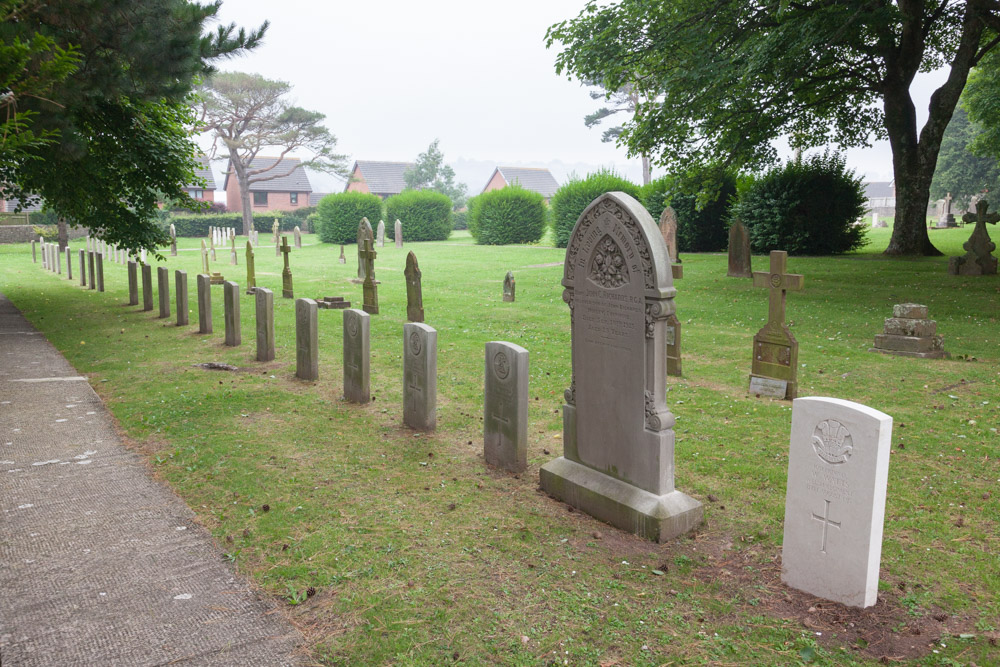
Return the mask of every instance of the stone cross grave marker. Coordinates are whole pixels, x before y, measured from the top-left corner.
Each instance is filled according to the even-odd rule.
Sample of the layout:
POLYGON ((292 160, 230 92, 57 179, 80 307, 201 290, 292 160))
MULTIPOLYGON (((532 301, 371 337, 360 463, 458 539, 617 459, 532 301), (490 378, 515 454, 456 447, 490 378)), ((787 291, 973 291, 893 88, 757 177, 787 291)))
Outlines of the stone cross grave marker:
POLYGON ((236 239, 235 235, 230 235, 229 239, 230 243, 230 261, 231 265, 238 265, 238 260, 236 246, 236 239))
POLYGON ((370 316, 362 310, 346 308, 343 312, 343 379, 345 399, 350 402, 364 404, 370 402, 370 375, 369 371, 370 355, 370 316))
POLYGON ((204 238, 201 241, 202 267, 203 273, 210 276, 210 269, 209 258, 207 249, 206 244, 204 238))
POLYGON ((295 300, 296 342, 296 377, 305 380, 314 381, 318 379, 318 305, 314 299, 301 298, 295 300))
POLYGON ((751 241, 748 231, 740 219, 736 218, 731 224, 729 232, 728 257, 728 268, 727 277, 752 278, 751 241))
POLYGON ((273 361, 275 357, 274 301, 272 291, 265 288, 259 288, 255 292, 256 336, 256 360, 260 362, 273 361))
POLYGON ((210 257, 211 261, 217 261, 216 250, 216 239, 215 241, 216 234, 214 231, 209 238, 209 249, 210 257))
POLYGON ((283 298, 294 298, 293 284, 289 261, 291 249, 288 243, 287 236, 283 236, 281 250, 283 254, 283 263, 282 278, 283 288, 282 290, 283 298))
POLYGON ((280 233, 279 224, 277 219, 274 220, 272 227, 272 232, 274 243, 275 249, 275 253, 276 257, 280 256, 280 237, 279 239, 280 233))
POLYGON ((345 246, 341 243, 340 248, 339 263, 344 264, 346 264, 345 250, 345 246))
POLYGON ((376 238, 378 247, 384 247, 385 231, 385 224, 383 220, 380 220, 377 227, 376 238))
POLYGON ((169 230, 171 242, 171 256, 177 256, 178 253, 177 248, 177 241, 175 225, 171 223, 169 230))
POLYGON ((371 226, 367 218, 362 218, 358 228, 357 235, 358 273, 356 282, 363 283, 365 278, 365 272, 366 266, 362 258, 362 252, 364 249, 365 240, 369 238, 373 238, 371 226))
POLYGON ((255 259, 253 247, 250 241, 248 239, 246 246, 247 287, 247 294, 253 294, 256 288, 255 271, 255 259))
POLYGON ((143 262, 141 266, 142 285, 143 311, 153 311, 153 297, 152 274, 151 266, 147 263, 143 262))
POLYGON ((374 270, 374 260, 378 256, 372 245, 372 241, 369 237, 364 240, 364 249, 361 253, 361 257, 365 265, 365 276, 363 284, 363 302, 362 309, 369 314, 379 314, 378 296, 374 270))
POLYGON ((508 342, 492 341, 485 344, 484 423, 484 458, 488 464, 516 472, 522 472, 527 465, 528 387, 529 352, 522 347, 508 342))
POLYGON ((952 275, 997 275, 998 260, 991 254, 996 248, 987 231, 986 224, 996 225, 1000 218, 1000 213, 988 213, 989 205, 986 200, 981 199, 976 202, 976 213, 968 212, 962 217, 965 223, 975 223, 975 227, 968 240, 962 246, 967 251, 964 256, 949 258, 948 273, 952 275))
POLYGON ((139 304, 138 273, 138 268, 137 263, 133 260, 129 260, 127 265, 128 283, 128 288, 129 298, 128 305, 133 306, 139 304))
POLYGON ((176 326, 187 326, 189 322, 188 280, 186 271, 179 270, 175 270, 175 285, 176 311, 176 326))
POLYGON ((787 253, 783 251, 770 251, 770 272, 753 272, 753 286, 769 288, 769 314, 767 324, 757 332, 753 340, 753 356, 749 390, 750 394, 767 396, 783 399, 794 399, 797 395, 798 343, 785 322, 786 291, 799 291, 803 289, 803 275, 787 273, 787 253))
POLYGON ((424 312, 422 300, 422 287, 421 282, 422 274, 419 268, 415 254, 411 250, 407 256, 404 272, 407 294, 407 319, 412 322, 424 322, 424 312))
POLYGON ((298 249, 302 249, 302 240, 301 231, 299 226, 295 226, 293 230, 294 246, 298 249))
POLYGON ((394 239, 396 248, 402 248, 403 246, 402 226, 401 222, 398 218, 394 224, 394 239))
POLYGON ((674 290, 667 248, 655 222, 639 202, 623 192, 611 192, 596 198, 580 216, 568 242, 562 283, 571 318, 572 381, 565 393, 563 456, 545 464, 540 471, 541 486, 548 494, 621 529, 661 542, 688 531, 702 523, 703 505, 674 487, 674 417, 666 403, 666 319, 674 310, 674 290))
POLYGON ((953 199, 949 191, 943 200, 944 204, 941 211, 936 227, 941 228, 956 227, 957 224, 951 211, 951 203, 953 199))
POLYGON ((782 554, 782 581, 793 588, 850 606, 868 607, 876 604, 893 418, 870 407, 834 398, 808 397, 794 400, 793 404, 782 554))
POLYGON ((238 284, 234 281, 225 281, 223 285, 224 297, 224 317, 225 333, 224 344, 227 346, 239 346, 241 343, 241 324, 240 311, 239 288, 238 284))
POLYGON ((209 334, 213 332, 211 297, 211 287, 210 276, 207 274, 200 274, 196 276, 198 309, 199 319, 199 334, 209 334))
POLYGON ((508 271, 505 276, 503 283, 503 302, 514 302, 516 295, 516 283, 512 272, 508 271))
POLYGON ((436 429, 436 401, 437 331, 424 323, 404 323, 404 356, 403 360, 404 374, 403 398, 404 402, 403 419, 405 425, 418 430, 429 431, 436 429))
POLYGON ((672 264, 678 264, 682 261, 679 258, 677 246, 677 230, 678 224, 676 212, 671 206, 666 206, 662 212, 659 224, 659 228, 668 249, 668 254, 672 264))
POLYGON ((168 318, 170 314, 169 274, 169 269, 162 266, 157 268, 158 297, 159 313, 158 318, 168 318))

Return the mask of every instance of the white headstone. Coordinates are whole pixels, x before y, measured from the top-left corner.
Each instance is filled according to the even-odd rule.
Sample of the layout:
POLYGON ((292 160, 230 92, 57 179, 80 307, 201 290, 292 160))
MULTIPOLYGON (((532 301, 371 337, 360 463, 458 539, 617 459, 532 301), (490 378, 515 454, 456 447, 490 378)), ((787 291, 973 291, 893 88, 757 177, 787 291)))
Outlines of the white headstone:
POLYGON ((782 580, 791 587, 850 606, 867 607, 876 604, 882 542, 892 425, 892 417, 867 406, 835 398, 807 397, 795 399, 793 405, 782 556, 782 580))

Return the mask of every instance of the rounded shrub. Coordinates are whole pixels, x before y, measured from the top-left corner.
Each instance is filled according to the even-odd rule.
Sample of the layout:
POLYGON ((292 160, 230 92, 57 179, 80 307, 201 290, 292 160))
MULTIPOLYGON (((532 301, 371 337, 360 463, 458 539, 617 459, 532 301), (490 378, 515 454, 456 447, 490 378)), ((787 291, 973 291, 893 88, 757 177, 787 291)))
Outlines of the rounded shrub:
POLYGON ((642 189, 641 200, 657 224, 666 206, 672 206, 677 216, 677 243, 679 252, 713 252, 726 250, 728 246, 729 212, 738 187, 735 174, 726 170, 711 169, 703 171, 694 171, 678 175, 669 175, 653 181, 642 189))
POLYGON ((785 250, 791 255, 825 255, 845 253, 861 247, 866 243, 864 226, 855 224, 865 213, 866 199, 862 182, 853 170, 847 170, 845 157, 837 153, 826 153, 792 161, 770 171, 743 190, 732 214, 740 218, 748 229, 753 251, 766 254, 772 250, 785 250))
POLYGON ((545 231, 546 215, 544 200, 541 194, 523 188, 516 184, 501 189, 489 191, 478 196, 474 212, 476 218, 474 238, 478 244, 489 245, 500 245, 530 243, 540 240, 545 231))
POLYGON ((382 216, 382 202, 378 196, 369 193, 353 192, 328 194, 317 205, 317 232, 322 242, 337 244, 352 244, 357 242, 358 227, 362 218, 367 218, 374 228, 382 216))
POLYGON ((455 211, 453 215, 453 226, 455 230, 464 230, 468 229, 468 208, 466 207, 459 211, 455 211))
POLYGON ((395 227, 395 220, 399 219, 402 224, 403 238, 406 242, 447 240, 453 228, 451 199, 442 193, 429 190, 405 190, 401 193, 390 197, 386 201, 386 236, 394 239, 395 227))
POLYGON ((639 199, 640 187, 610 170, 603 169, 582 179, 574 179, 560 187, 550 200, 556 243, 557 247, 566 247, 573 229, 584 210, 598 197, 607 192, 620 191, 639 199))

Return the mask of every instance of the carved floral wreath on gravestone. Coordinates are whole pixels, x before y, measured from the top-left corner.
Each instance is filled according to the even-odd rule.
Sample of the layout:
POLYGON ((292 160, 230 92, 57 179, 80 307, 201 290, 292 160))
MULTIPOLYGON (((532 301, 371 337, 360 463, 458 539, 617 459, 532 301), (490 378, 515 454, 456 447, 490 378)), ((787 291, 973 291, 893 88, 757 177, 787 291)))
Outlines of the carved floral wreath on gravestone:
POLYGON ((628 282, 629 274, 625 259, 617 243, 610 236, 605 235, 598 243, 591 260, 589 275, 590 280, 605 288, 612 289, 620 287, 628 282))

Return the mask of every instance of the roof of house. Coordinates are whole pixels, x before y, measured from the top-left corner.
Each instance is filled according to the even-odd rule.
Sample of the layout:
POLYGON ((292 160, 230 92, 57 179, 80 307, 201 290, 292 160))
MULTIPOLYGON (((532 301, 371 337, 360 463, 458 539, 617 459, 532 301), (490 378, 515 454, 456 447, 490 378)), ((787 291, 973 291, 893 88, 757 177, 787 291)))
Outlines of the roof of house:
MULTIPOLYGON (((279 161, 282 163, 271 170, 260 175, 264 177, 274 173, 281 174, 288 174, 266 180, 262 180, 250 183, 250 192, 302 192, 311 193, 312 189, 305 170, 300 163, 300 159, 287 157, 281 158, 260 156, 253 159, 249 167, 251 171, 265 168, 279 161), (292 173, 286 173, 293 167, 292 173)), ((231 175, 231 167, 227 163, 226 176, 222 189, 227 189, 229 179, 231 175)))
POLYGON ((318 204, 322 198, 326 196, 331 193, 321 192, 311 192, 309 195, 309 206, 312 207, 318 206, 318 204))
POLYGON ((889 181, 885 182, 868 182, 864 183, 865 195, 868 199, 881 198, 890 198, 895 196, 894 187, 894 181, 889 181))
POLYGON ((199 178, 204 179, 205 183, 204 186, 191 183, 185 185, 183 189, 190 190, 195 189, 216 190, 216 185, 210 163, 209 159, 206 155, 199 156, 199 165, 195 169, 195 175, 199 178))
MULTIPOLYGON (((370 192, 376 194, 397 194, 403 191, 406 187, 404 172, 416 164, 409 162, 368 161, 357 160, 351 170, 352 175, 359 169, 370 192)), ((350 186, 350 180, 344 190, 350 186)))
MULTIPOLYGON (((498 166, 494 174, 498 171, 508 184, 518 183, 524 188, 538 193, 547 198, 552 197, 559 188, 559 184, 547 168, 533 168, 498 166)), ((492 180, 493 174, 489 179, 492 180)))
MULTIPOLYGON (((20 213, 33 213, 42 211, 44 203, 40 198, 35 197, 31 199, 21 208, 20 213)), ((18 212, 17 208, 20 202, 17 198, 15 198, 5 201, 0 200, 3 206, 2 211, 11 213, 18 212)))

